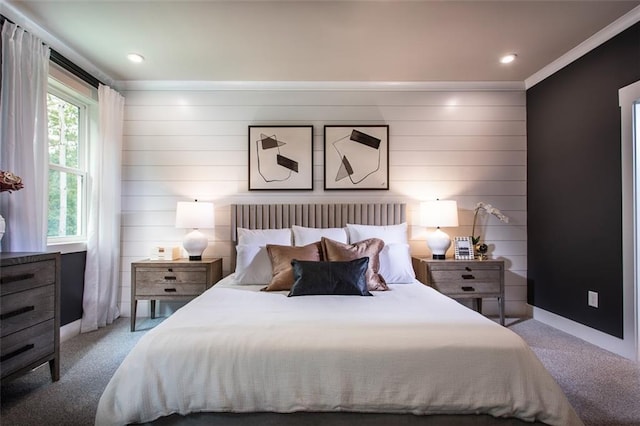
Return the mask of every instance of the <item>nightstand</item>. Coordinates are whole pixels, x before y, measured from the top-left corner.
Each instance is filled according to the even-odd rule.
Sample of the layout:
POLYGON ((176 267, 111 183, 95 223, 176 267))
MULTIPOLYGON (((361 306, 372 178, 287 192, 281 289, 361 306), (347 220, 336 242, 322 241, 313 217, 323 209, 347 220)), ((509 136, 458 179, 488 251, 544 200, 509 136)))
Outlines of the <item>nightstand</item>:
POLYGON ((500 323, 504 326, 504 261, 500 260, 435 260, 428 258, 411 257, 416 276, 419 281, 434 288, 442 293, 455 299, 474 299, 477 311, 482 312, 482 298, 497 298, 499 307, 500 323))
POLYGON ((151 318, 155 318, 155 300, 190 300, 199 295, 222 279, 222 258, 207 258, 197 261, 191 261, 185 258, 173 260, 145 260, 131 263, 131 331, 135 330, 137 300, 151 300, 151 318))

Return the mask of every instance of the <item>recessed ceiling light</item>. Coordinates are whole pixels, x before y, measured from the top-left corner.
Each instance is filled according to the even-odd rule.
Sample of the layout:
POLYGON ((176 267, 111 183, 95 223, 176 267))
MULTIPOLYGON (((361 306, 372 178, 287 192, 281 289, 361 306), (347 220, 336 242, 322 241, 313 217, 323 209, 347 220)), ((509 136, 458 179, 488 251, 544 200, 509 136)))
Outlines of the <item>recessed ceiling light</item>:
POLYGON ((500 62, 503 64, 508 64, 512 62, 516 59, 517 55, 513 53, 512 54, 508 54, 500 58, 500 62))
POLYGON ((135 53, 129 53, 127 56, 128 59, 132 62, 136 63, 140 63, 144 61, 144 57, 142 55, 135 53))

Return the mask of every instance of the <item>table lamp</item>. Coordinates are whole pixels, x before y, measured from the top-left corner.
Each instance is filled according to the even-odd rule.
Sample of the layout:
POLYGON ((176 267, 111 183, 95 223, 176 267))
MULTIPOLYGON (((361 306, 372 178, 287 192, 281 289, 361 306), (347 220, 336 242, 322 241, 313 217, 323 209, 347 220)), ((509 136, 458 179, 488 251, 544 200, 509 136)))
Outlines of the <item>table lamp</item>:
POLYGON ((208 238, 198 229, 210 228, 214 228, 214 208, 213 203, 207 202, 199 202, 196 200, 193 202, 178 202, 176 213, 176 228, 187 228, 193 230, 186 234, 183 240, 183 246, 189 256, 189 261, 202 260, 202 254, 208 245, 208 238))
POLYGON ((420 203, 420 225, 430 228, 436 228, 435 232, 430 232, 427 236, 426 240, 428 246, 432 252, 433 259, 445 259, 447 250, 451 245, 451 237, 439 228, 444 227, 458 227, 458 219, 457 202, 454 200, 433 200, 420 203))

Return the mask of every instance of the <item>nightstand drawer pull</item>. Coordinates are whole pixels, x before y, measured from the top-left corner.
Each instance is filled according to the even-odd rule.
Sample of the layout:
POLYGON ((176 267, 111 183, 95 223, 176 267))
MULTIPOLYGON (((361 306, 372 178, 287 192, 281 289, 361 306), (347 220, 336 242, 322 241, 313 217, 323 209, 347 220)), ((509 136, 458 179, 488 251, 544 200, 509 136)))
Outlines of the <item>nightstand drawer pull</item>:
POLYGON ((27 280, 32 279, 36 276, 32 273, 25 273, 27 274, 23 274, 11 276, 2 277, 0 280, 0 283, 5 284, 12 282, 27 280))
POLYGON ((463 279, 467 280, 471 279, 475 279, 474 275, 470 274, 463 274, 462 277, 463 279))
POLYGON ((33 306, 26 306, 16 310, 2 314, 0 316, 0 320, 3 320, 28 312, 32 311, 36 308, 33 306))
POLYGON ((466 292, 476 291, 475 290, 475 288, 470 286, 462 286, 461 289, 466 292))
POLYGON ((3 362, 21 354, 30 350, 34 348, 36 346, 33 344, 28 344, 16 350, 0 357, 0 362, 3 362))
POLYGON ((172 281, 171 280, 175 281, 177 279, 176 276, 164 276, 164 279, 168 281, 172 281))
POLYGON ((177 289, 175 288, 165 288, 164 291, 168 293, 172 293, 177 291, 177 289))
POLYGON ((471 271, 472 269, 470 267, 466 266, 465 269, 467 271, 471 271))

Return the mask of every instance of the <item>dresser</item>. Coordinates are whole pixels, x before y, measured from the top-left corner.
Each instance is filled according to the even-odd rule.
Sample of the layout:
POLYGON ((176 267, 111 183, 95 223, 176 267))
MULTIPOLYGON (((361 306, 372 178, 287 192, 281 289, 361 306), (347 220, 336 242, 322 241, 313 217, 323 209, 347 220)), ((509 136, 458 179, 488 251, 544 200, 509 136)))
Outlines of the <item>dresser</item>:
POLYGON ((416 276, 419 281, 434 288, 440 292, 455 299, 473 299, 478 312, 482 312, 482 298, 494 298, 498 299, 500 322, 503 326, 505 322, 504 313, 504 260, 435 260, 428 258, 413 257, 412 261, 416 276))
POLYGON ((131 263, 131 331, 135 331, 137 300, 151 300, 151 318, 155 318, 155 312, 156 300, 190 300, 201 294, 222 278, 222 258, 205 258, 201 260, 189 260, 184 258, 173 260, 144 260, 131 263))
POLYGON ((48 361, 53 382, 59 380, 60 362, 59 351, 60 307, 60 268, 61 260, 60 253, 0 253, 0 372, 2 381, 9 380, 28 372, 48 361))

